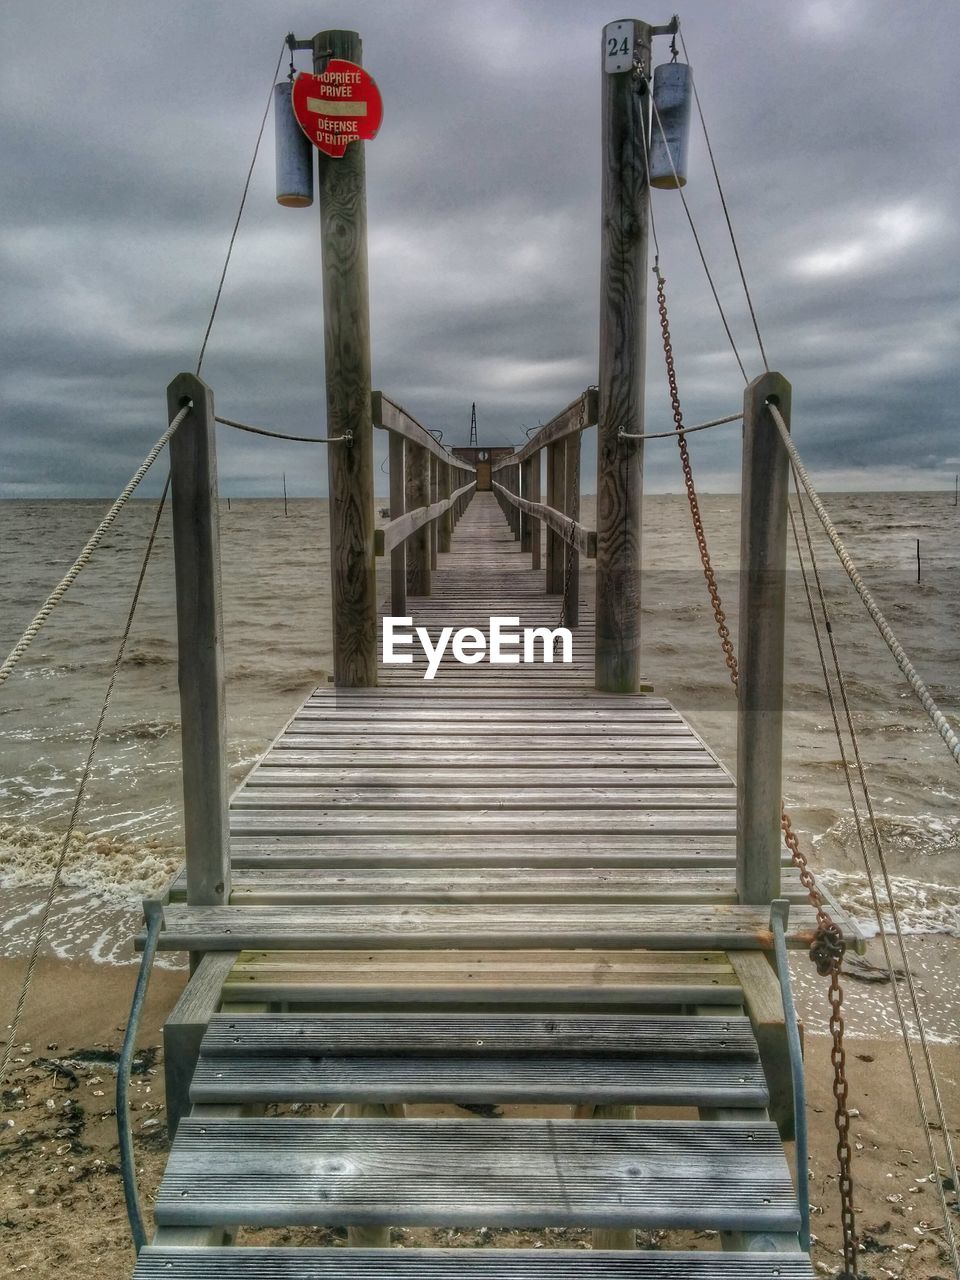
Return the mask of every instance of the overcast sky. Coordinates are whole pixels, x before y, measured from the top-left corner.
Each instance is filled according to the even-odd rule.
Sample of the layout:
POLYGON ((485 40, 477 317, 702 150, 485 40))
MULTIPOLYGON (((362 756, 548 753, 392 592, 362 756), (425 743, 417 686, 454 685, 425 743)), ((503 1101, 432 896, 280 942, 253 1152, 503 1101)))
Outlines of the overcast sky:
MULTIPOLYGON (((194 367, 273 71, 286 31, 305 37, 330 26, 358 29, 385 103, 384 125, 367 152, 374 383, 454 443, 467 441, 471 401, 477 401, 481 443, 517 442, 597 379, 601 27, 625 11, 594 0, 389 0, 279 5, 260 0, 5 1, 0 15, 4 180, 0 187, 0 497, 105 496, 117 492, 164 426, 165 385, 176 372, 194 367)), ((950 485, 960 462, 957 428, 960 339, 958 88, 960 6, 950 0, 688 0, 680 16, 772 365, 794 382, 794 436, 823 488, 929 488, 950 485)), ((285 210, 274 202, 272 118, 269 122, 204 368, 220 413, 292 432, 324 429, 318 209, 285 210)), ((654 204, 670 298, 679 379, 688 423, 737 410, 743 389, 675 193, 656 192, 654 204)), ((222 492, 275 495, 284 469, 292 495, 325 492, 324 450, 265 442, 220 431, 222 492)), ((694 130, 687 195, 751 376, 761 371, 702 139, 694 130)), ((702 488, 736 489, 740 477, 736 427, 690 440, 702 488)), ((647 431, 670 426, 662 356, 649 325, 647 431)), ((680 490, 675 446, 669 442, 647 446, 646 480, 651 491, 680 490)), ((658 23, 671 17, 668 5, 628 13, 658 23)), ((669 60, 668 41, 659 40, 654 62, 669 60)))

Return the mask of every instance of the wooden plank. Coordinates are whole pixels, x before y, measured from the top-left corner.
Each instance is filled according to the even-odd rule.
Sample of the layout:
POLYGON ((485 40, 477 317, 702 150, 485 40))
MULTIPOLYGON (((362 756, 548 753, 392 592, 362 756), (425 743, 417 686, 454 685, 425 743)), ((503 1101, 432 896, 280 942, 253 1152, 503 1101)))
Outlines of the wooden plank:
MULTIPOLYGON (((184 907, 174 903, 165 909, 166 926, 159 943, 166 950, 218 950, 265 946, 281 948, 397 947, 433 948, 447 946, 524 948, 539 945, 567 948, 640 947, 660 949, 686 949, 697 945, 723 949, 768 948, 771 943, 767 911, 748 905, 582 903, 568 906, 545 902, 525 904, 487 904, 317 905, 309 907, 184 907)), ((809 946, 816 928, 814 911, 798 904, 791 914, 789 941, 795 946, 809 946)))
POLYGON ((441 500, 432 501, 413 510, 406 510, 403 514, 392 520, 381 529, 382 543, 377 555, 390 553, 403 544, 426 525, 431 525, 449 512, 461 496, 466 495, 476 484, 472 481, 456 490, 452 495, 441 500))
POLYGON ((784 1012, 779 982, 766 956, 761 953, 731 953, 730 960, 743 988, 744 1006, 754 1030, 771 1093, 770 1113, 778 1128, 784 1141, 792 1141, 795 1133, 791 1067, 784 1012))
POLYGON ((456 467, 471 474, 475 474, 475 467, 464 459, 455 458, 443 445, 438 442, 433 434, 404 409, 379 390, 371 394, 371 410, 374 427, 389 431, 419 447, 426 449, 433 456, 446 463, 453 461, 456 467))
POLYGON ((171 421, 186 403, 192 403, 191 411, 169 443, 176 594, 184 830, 189 900, 200 905, 225 902, 229 897, 228 788, 226 761, 226 714, 214 403, 211 389, 191 373, 179 374, 167 388, 168 415, 171 421))
POLYGON ((597 556, 597 535, 595 530, 590 530, 565 515, 563 511, 543 503, 534 503, 512 493, 497 482, 492 481, 494 489, 503 495, 509 503, 539 520, 564 542, 573 545, 584 555, 592 559, 597 556))
POLYGON ((494 1056, 553 1053, 559 1062, 567 1054, 640 1058, 661 1056, 665 1047, 685 1060, 702 1058, 710 1061, 757 1062, 758 1052, 750 1020, 744 1016, 698 1018, 687 1015, 648 1015, 628 1017, 605 1015, 504 1016, 490 1015, 309 1015, 289 1014, 246 1014, 241 1020, 230 1014, 213 1014, 203 1041, 203 1054, 211 1060, 343 1055, 385 1055, 390 1059, 402 1053, 441 1055, 450 1053, 494 1056))
POLYGON ((760 1063, 699 1058, 687 1059, 662 1049, 659 1057, 639 1058, 566 1054, 428 1055, 394 1054, 311 1057, 304 1055, 201 1058, 193 1079, 190 1096, 197 1103, 237 1102, 247 1105, 300 1102, 506 1104, 695 1106, 763 1108, 769 1097, 760 1063))
POLYGON ((492 466, 491 473, 496 473, 507 465, 521 463, 534 456, 547 445, 564 440, 597 424, 597 387, 589 387, 568 406, 542 427, 512 456, 492 466))
POLYGON ((180 1126, 154 1207, 157 1225, 205 1225, 214 1218, 244 1225, 294 1225, 403 1223, 412 1225, 479 1226, 495 1222, 504 1226, 621 1225, 718 1229, 796 1230, 798 1217, 790 1176, 775 1127, 770 1124, 698 1124, 680 1121, 619 1123, 578 1121, 316 1120, 284 1117, 258 1120, 186 1119, 180 1126))
POLYGON ((685 1251, 635 1251, 631 1253, 552 1249, 464 1249, 356 1250, 309 1248, 168 1248, 148 1246, 139 1253, 133 1280, 461 1280, 472 1277, 478 1280, 813 1280, 814 1274, 808 1255, 800 1253, 685 1251))
POLYGON ((235 799, 232 812, 275 809, 284 812, 345 808, 405 810, 448 810, 479 811, 540 810, 559 814, 571 810, 643 810, 647 815, 663 810, 717 810, 736 807, 736 789, 723 777, 716 786, 607 788, 603 786, 578 787, 574 777, 565 788, 472 788, 457 790, 449 786, 438 791, 425 778, 423 787, 315 787, 291 785, 273 788, 248 783, 235 799))
MULTIPOLYGON (((700 835, 732 834, 737 827, 734 807, 716 809, 643 811, 590 809, 456 810, 419 810, 408 812, 396 809, 346 811, 327 808, 299 811, 234 809, 231 814, 231 831, 240 835, 318 835, 323 832, 340 835, 350 833, 386 836, 432 834, 458 835, 467 831, 487 836, 528 835, 531 829, 537 830, 542 841, 556 833, 572 827, 585 835, 682 834, 695 838, 700 835)), ((759 907, 754 914, 763 914, 759 907)))
POLYGON ((222 986, 238 958, 238 952, 223 951, 204 956, 163 1026, 165 1092, 168 1135, 172 1140, 179 1122, 190 1110, 189 1087, 199 1055, 201 1043, 209 1021, 219 1007, 222 986))
MULTIPOLYGON (((488 866, 445 868, 372 868, 331 870, 327 868, 259 869, 235 872, 231 905, 417 901, 422 902, 569 902, 704 903, 737 901, 734 878, 729 868, 684 870, 603 868, 557 869, 546 879, 541 868, 503 868, 492 878, 488 866)), ((807 895, 795 874, 785 885, 785 894, 794 902, 803 902, 807 895)))

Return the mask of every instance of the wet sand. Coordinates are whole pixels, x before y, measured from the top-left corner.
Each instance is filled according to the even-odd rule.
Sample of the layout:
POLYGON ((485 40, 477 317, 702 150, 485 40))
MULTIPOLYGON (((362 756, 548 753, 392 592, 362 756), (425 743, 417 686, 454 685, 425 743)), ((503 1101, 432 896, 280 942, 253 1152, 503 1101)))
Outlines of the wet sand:
MULTIPOLYGON (((38 968, 12 1075, 4 1094, 0 1146, 0 1267, 4 1274, 46 1277, 67 1273, 77 1280, 122 1280, 130 1275, 133 1262, 118 1171, 114 1104, 115 1060, 136 975, 133 965, 45 959, 38 968)), ((883 1004, 883 985, 847 980, 852 1035, 848 1052, 859 1225, 864 1248, 862 1274, 927 1280, 950 1273, 938 1226, 939 1212, 902 1045, 869 1033, 866 1010, 883 1004)), ((823 1006, 813 1007, 803 981, 801 1000, 807 1025, 806 1054, 815 1261, 820 1274, 835 1274, 839 1269, 834 1128, 828 1039, 820 1033, 823 1006)), ((131 1106, 143 1204, 148 1215, 167 1155, 160 1028, 187 977, 184 970, 155 970, 141 1028, 139 1068, 133 1079, 131 1106)), ((531 1245, 588 1247, 589 1232, 411 1231, 396 1228, 395 1245, 531 1245)), ((933 1046, 955 1142, 960 1111, 960 1064, 955 1044, 933 1046)), ((343 1244, 344 1232, 336 1229, 245 1232, 245 1241, 343 1244)), ((639 1234, 642 1247, 713 1247, 715 1238, 706 1233, 639 1234)), ((23 961, 0 960, 0 995, 11 1008, 23 961)), ((929 939, 931 967, 955 961, 956 944, 950 939, 929 939)), ((433 1112, 464 1115, 446 1107, 433 1112)))

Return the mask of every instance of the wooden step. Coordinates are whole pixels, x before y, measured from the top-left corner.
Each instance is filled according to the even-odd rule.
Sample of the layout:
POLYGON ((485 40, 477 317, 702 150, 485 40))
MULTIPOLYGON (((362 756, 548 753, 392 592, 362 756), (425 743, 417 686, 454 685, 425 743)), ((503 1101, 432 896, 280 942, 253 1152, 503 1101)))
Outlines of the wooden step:
MULTIPOLYGON (((237 950, 254 947, 317 949, 341 947, 373 948, 404 947, 578 948, 727 949, 771 947, 768 907, 728 904, 530 903, 443 903, 312 905, 189 906, 174 903, 167 906, 160 947, 169 950, 237 950)), ((812 908, 798 903, 791 912, 788 942, 796 946, 809 946, 817 925, 812 908)))
POLYGON ((460 1276, 482 1280, 811 1280, 814 1274, 808 1257, 801 1253, 621 1251, 605 1250, 424 1249, 208 1248, 146 1246, 138 1256, 133 1280, 459 1280, 460 1276))
POLYGON ((683 1006, 693 1004, 739 1004, 742 997, 740 982, 726 954, 711 951, 581 950, 402 950, 388 948, 368 950, 248 950, 241 953, 222 989, 226 1003, 281 1003, 325 1007, 342 1004, 355 1008, 487 1008, 502 1013, 505 1005, 537 1009, 592 1011, 599 1007, 683 1006))
POLYGON ((763 1108, 770 1099, 748 1018, 602 1018, 352 1017, 229 1014, 216 1016, 208 1028, 190 1091, 191 1102, 211 1104, 326 1101, 617 1104, 763 1108))
POLYGON ((192 1116, 181 1121, 155 1205, 155 1222, 161 1226, 264 1225, 594 1226, 797 1232, 799 1220, 791 1179, 775 1125, 768 1123, 655 1121, 399 1120, 231 1119, 192 1116))

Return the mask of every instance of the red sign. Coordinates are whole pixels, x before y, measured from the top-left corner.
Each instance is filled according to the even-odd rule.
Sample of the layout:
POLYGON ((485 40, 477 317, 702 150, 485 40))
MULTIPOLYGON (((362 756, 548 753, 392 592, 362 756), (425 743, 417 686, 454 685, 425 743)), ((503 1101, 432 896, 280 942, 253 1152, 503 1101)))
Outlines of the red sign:
POLYGON ((292 103, 295 117, 308 138, 319 150, 332 157, 343 157, 348 143, 375 138, 383 117, 383 106, 378 87, 371 76, 359 65, 340 59, 331 59, 322 75, 301 72, 294 81, 292 103))

